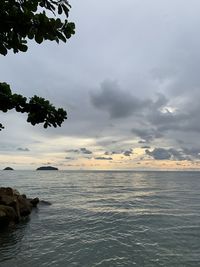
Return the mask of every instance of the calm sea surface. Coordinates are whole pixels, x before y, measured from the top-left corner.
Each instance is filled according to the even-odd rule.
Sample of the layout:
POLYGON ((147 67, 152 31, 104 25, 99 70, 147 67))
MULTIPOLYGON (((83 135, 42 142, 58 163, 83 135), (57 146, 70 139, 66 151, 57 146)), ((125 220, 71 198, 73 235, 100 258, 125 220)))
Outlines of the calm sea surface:
POLYGON ((64 267, 72 266, 83 267, 152 266, 187 267, 192 266, 196 267, 200 266, 200 173, 196 172, 94 172, 14 171, 0 171, 0 186, 12 186, 32 197, 37 197, 52 202, 51 206, 40 205, 38 209, 33 212, 30 218, 16 227, 5 232, 0 231, 0 267, 39 267, 43 266, 64 267))

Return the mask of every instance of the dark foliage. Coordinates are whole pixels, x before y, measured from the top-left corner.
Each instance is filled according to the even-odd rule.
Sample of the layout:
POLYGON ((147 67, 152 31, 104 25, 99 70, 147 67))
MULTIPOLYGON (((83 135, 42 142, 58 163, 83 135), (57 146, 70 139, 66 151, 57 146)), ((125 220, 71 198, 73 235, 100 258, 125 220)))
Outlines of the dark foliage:
MULTIPOLYGON (((8 51, 12 49, 14 53, 20 52, 26 52, 28 48, 27 41, 28 39, 32 39, 39 44, 46 40, 55 41, 58 43, 61 41, 66 42, 75 32, 75 24, 68 21, 69 10, 70 6, 67 0, 60 0, 56 1, 50 0, 0 0, 0 54, 5 56, 8 51)), ((4 83, 0 83, 0 111, 6 112, 9 110, 14 109, 19 112, 28 114, 27 122, 29 122, 33 125, 40 123, 43 123, 44 128, 51 126, 58 127, 56 126, 61 126, 62 122, 67 118, 67 113, 62 108, 57 109, 47 100, 38 96, 34 96, 28 100, 24 96, 17 94, 12 94, 9 84, 2 82, 4 83)), ((0 130, 4 128, 2 124, 0 124, 0 130)))
MULTIPOLYGON (((28 115, 27 122, 31 123, 33 125, 41 123, 43 123, 44 128, 47 128, 49 126, 55 126, 53 127, 61 126, 62 122, 67 118, 67 114, 66 111, 61 108, 57 109, 47 100, 43 98, 36 96, 36 95, 29 99, 28 101, 26 97, 18 94, 12 94, 11 90, 9 85, 5 83, 0 83, 0 109, 4 112, 6 112, 12 109, 16 109, 16 112, 27 113, 28 115)), ((0 124, 0 130, 4 127, 0 124)))
POLYGON ((56 41, 58 44, 60 40, 66 42, 75 32, 75 24, 67 21, 70 6, 67 1, 61 0, 57 1, 49 0, 0 0, 0 54, 6 55, 9 49, 13 49, 14 53, 21 51, 26 52, 28 48, 27 43, 27 39, 34 39, 37 43, 41 43, 45 40, 56 41), (59 17, 63 12, 66 18, 63 22, 59 17), (50 17, 46 14, 51 12, 55 17, 50 17))

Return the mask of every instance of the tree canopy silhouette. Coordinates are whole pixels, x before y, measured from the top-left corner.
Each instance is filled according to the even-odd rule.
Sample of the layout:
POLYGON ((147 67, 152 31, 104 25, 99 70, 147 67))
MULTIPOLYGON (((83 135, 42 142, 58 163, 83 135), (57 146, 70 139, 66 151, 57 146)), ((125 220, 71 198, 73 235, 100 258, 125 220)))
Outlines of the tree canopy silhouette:
MULTIPOLYGON (((75 32, 75 24, 68 21, 69 11, 71 7, 67 0, 60 0, 56 1, 52 0, 0 0, 1 5, 0 12, 0 54, 5 56, 8 52, 8 50, 13 50, 14 53, 25 52, 28 50, 28 44, 26 40, 31 39, 35 41, 39 44, 46 40, 55 41, 58 43, 61 41, 66 42, 75 32)), ((13 94, 8 84, 4 82, 0 82, 0 111, 6 112, 9 110, 14 109, 18 112, 24 113, 24 112, 28 114, 27 122, 31 123, 33 125, 40 123, 43 123, 44 128, 50 126, 59 127, 67 117, 66 111, 61 108, 57 109, 47 100, 38 96, 34 96, 28 100, 24 96, 17 94, 13 94)), ((2 124, 0 124, 0 130, 4 128, 2 124)))

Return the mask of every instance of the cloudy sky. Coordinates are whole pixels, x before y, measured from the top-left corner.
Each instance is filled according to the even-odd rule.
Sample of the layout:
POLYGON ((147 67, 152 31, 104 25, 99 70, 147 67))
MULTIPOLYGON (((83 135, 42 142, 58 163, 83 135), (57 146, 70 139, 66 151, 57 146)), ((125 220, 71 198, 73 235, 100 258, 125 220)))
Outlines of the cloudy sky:
POLYGON ((16 169, 33 169, 42 165, 52 165, 62 169, 200 169, 200 163, 200 8, 200 0, 108 0, 71 0, 72 7, 69 20, 76 22, 76 33, 67 44, 58 44, 49 42, 40 45, 30 42, 28 53, 13 54, 11 51, 6 57, 0 56, 0 80, 10 83, 14 92, 30 97, 36 94, 49 99, 58 107, 64 107, 68 113, 68 118, 60 129, 43 129, 41 125, 33 127, 26 122, 26 116, 12 112, 6 114, 0 113, 0 122, 4 124, 5 128, 0 134, 0 169, 10 165, 16 169))

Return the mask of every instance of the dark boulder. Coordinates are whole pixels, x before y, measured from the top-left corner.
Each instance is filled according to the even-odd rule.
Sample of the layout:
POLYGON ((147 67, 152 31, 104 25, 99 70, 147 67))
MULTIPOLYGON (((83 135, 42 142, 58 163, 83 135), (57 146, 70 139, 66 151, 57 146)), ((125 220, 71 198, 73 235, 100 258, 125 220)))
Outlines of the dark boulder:
POLYGON ((21 219, 31 214, 32 208, 37 207, 38 202, 39 204, 39 199, 37 198, 31 199, 27 199, 25 194, 21 195, 20 194, 17 190, 16 190, 9 187, 5 188, 6 187, 1 187, 0 190, 0 227, 6 225, 12 224, 21 221, 21 219))
POLYGON ((17 200, 19 209, 20 216, 23 217, 30 215, 32 208, 33 207, 29 200, 20 195, 21 196, 17 196, 17 200))
POLYGON ((35 197, 37 198, 31 199, 30 198, 30 202, 32 206, 33 207, 37 207, 37 206, 39 202, 39 198, 35 197))
POLYGON ((0 226, 3 227, 13 224, 17 222, 18 222, 18 218, 16 213, 14 209, 15 208, 13 208, 9 206, 4 205, 0 205, 0 226))

